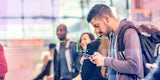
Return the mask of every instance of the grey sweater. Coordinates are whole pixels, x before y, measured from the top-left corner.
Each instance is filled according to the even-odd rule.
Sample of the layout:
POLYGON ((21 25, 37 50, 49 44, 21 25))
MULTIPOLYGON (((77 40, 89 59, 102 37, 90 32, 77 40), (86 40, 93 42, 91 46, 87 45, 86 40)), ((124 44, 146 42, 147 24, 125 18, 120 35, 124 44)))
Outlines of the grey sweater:
MULTIPOLYGON (((131 74, 136 74, 138 78, 142 78, 144 77, 143 70, 143 66, 142 53, 141 49, 140 42, 137 32, 133 29, 129 29, 125 32, 124 37, 125 52, 125 56, 126 60, 125 61, 121 55, 122 54, 118 52, 117 49, 116 50, 115 53, 116 51, 115 56, 116 54, 118 59, 114 58, 116 59, 114 59, 110 57, 106 57, 104 61, 104 65, 112 68, 116 71, 117 71, 116 78, 118 80, 135 80, 134 76, 131 74)), ((115 33, 117 36, 120 30, 123 26, 125 24, 129 22, 125 20, 121 21, 121 22, 117 33, 115 33)), ((116 39, 116 43, 117 44, 117 40, 116 39)), ((118 47, 116 44, 116 47, 117 48, 118 47)))

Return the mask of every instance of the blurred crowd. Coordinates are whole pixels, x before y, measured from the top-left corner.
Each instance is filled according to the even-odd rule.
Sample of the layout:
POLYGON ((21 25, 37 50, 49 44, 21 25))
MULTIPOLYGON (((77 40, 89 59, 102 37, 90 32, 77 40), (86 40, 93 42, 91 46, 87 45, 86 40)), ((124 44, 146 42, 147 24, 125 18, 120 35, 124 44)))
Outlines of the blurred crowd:
MULTIPOLYGON (((96 4, 89 12, 87 17, 87 21, 92 25, 95 31, 96 37, 93 33, 87 32, 82 33, 80 37, 78 42, 67 38, 68 29, 67 31, 67 25, 63 24, 59 24, 56 29, 56 33, 59 40, 59 42, 55 43, 50 43, 48 46, 48 51, 41 52, 41 63, 35 66, 35 71, 34 80, 156 80, 160 79, 160 55, 159 57, 160 51, 160 31, 157 26, 154 26, 154 24, 142 24, 139 26, 137 26, 132 22, 125 19, 121 21, 114 17, 111 10, 107 5, 101 4, 96 4)), ((7 64, 4 55, 3 47, 0 44, 0 80, 5 80, 5 75, 7 71, 7 64)))

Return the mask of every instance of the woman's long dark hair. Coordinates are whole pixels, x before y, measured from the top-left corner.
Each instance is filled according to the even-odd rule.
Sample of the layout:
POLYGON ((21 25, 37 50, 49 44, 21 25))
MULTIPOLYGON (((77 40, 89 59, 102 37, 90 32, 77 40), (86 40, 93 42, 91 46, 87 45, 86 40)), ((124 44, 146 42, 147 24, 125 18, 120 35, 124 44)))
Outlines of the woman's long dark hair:
MULTIPOLYGON (((103 36, 102 35, 101 40, 99 48, 99 52, 104 56, 107 57, 109 55, 110 47, 110 43, 109 39, 105 36, 103 36)), ((108 70, 107 69, 109 68, 105 67, 101 67, 101 75, 105 78, 107 78, 106 73, 108 73, 108 70)))
POLYGON ((143 24, 139 26, 138 29, 140 32, 144 32, 148 34, 153 34, 151 33, 159 32, 160 30, 157 29, 159 28, 151 24, 143 24))

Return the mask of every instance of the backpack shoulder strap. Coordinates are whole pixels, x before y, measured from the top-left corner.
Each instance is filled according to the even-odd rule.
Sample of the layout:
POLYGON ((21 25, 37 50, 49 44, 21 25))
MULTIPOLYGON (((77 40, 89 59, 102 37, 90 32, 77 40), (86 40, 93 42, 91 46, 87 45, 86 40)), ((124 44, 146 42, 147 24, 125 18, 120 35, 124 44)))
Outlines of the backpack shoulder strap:
POLYGON ((72 63, 73 65, 73 58, 72 60, 73 56, 70 49, 71 49, 70 45, 72 41, 70 40, 68 40, 66 44, 66 48, 65 53, 66 61, 68 69, 70 72, 73 72, 72 63))
POLYGON ((157 58, 159 54, 160 56, 160 43, 156 45, 155 54, 154 52, 154 57, 156 57, 157 58))
POLYGON ((70 40, 68 40, 66 44, 66 47, 68 50, 72 41, 70 40))
POLYGON ((126 31, 130 28, 131 28, 135 29, 138 34, 139 34, 139 32, 137 28, 135 27, 134 26, 134 25, 129 24, 125 24, 121 29, 119 33, 118 34, 118 53, 120 51, 124 51, 125 50, 124 41, 124 35, 126 31))
POLYGON ((160 55, 160 42, 158 46, 157 54, 160 55))
POLYGON ((56 45, 56 49, 57 53, 59 53, 60 47, 60 43, 59 41, 56 45))
POLYGON ((120 54, 124 59, 125 61, 126 59, 124 55, 125 46, 124 43, 124 35, 126 31, 130 28, 134 29, 134 31, 135 29, 139 36, 140 34, 140 33, 136 27, 134 25, 130 24, 124 24, 119 33, 118 34, 118 39, 117 37, 118 45, 118 52, 120 52, 120 54))

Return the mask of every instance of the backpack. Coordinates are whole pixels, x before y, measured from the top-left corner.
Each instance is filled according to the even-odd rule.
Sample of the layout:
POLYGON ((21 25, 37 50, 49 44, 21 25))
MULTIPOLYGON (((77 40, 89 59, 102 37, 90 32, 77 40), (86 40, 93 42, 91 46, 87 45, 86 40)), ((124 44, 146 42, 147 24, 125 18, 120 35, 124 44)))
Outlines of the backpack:
POLYGON ((160 31, 156 32, 151 34, 151 36, 146 36, 141 34, 139 31, 134 25, 130 24, 124 24, 120 31, 118 35, 118 53, 119 51, 121 52, 124 59, 125 59, 125 57, 123 53, 123 52, 125 49, 124 41, 123 38, 124 40, 124 35, 127 30, 128 29, 130 28, 135 29, 138 34, 140 41, 141 48, 142 50, 143 66, 144 72, 144 76, 145 76, 149 73, 149 69, 145 67, 145 64, 148 63, 154 63, 156 58, 158 55, 159 54, 154 54, 156 49, 156 46, 159 42, 160 44, 160 31), (154 56, 155 55, 157 56, 154 56))

